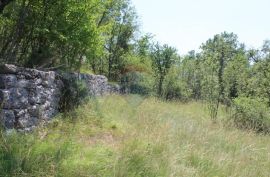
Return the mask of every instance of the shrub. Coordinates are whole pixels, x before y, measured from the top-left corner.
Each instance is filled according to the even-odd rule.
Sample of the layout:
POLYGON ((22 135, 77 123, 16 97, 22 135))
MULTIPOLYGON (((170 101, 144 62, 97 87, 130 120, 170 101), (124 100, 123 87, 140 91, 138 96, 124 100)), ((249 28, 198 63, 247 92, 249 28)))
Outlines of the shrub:
POLYGON ((192 91, 188 88, 187 83, 182 81, 180 77, 179 79, 179 73, 177 69, 178 68, 172 68, 171 70, 165 78, 164 84, 163 85, 162 94, 165 99, 169 100, 178 99, 176 100, 186 101, 191 97, 192 91))
POLYGON ((122 76, 121 80, 122 90, 125 93, 137 94, 146 95, 151 95, 153 92, 153 86, 154 81, 151 75, 145 73, 135 72, 130 72, 122 76))
POLYGON ((60 103, 60 110, 63 112, 65 112, 73 109, 77 107, 86 100, 89 96, 87 87, 85 82, 77 79, 78 78, 67 77, 69 76, 63 76, 62 82, 63 80, 64 84, 64 89, 63 89, 61 98, 60 103))
POLYGON ((258 132, 269 133, 270 131, 270 112, 265 100, 257 98, 240 97, 233 100, 233 111, 232 118, 234 123, 237 127, 246 129, 250 129, 254 130, 258 132))

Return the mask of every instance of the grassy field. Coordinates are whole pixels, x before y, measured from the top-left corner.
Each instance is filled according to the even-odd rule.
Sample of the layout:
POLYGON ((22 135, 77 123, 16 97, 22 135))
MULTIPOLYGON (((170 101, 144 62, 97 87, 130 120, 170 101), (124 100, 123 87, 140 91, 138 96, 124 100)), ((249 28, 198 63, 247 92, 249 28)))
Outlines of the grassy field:
POLYGON ((40 128, 34 134, 24 135, 14 133, 7 136, 2 134, 0 145, 0 176, 37 177, 51 177, 55 176, 72 177, 137 177, 141 176, 150 177, 179 177, 183 176, 206 177, 222 176, 249 177, 265 177, 270 176, 270 137, 236 129, 232 127, 224 126, 227 115, 224 110, 219 113, 219 121, 215 124, 210 121, 205 106, 201 103, 194 102, 185 104, 176 102, 163 102, 154 98, 144 98, 134 95, 130 96, 111 96, 90 101, 73 112, 67 115, 61 115, 46 128, 40 128))

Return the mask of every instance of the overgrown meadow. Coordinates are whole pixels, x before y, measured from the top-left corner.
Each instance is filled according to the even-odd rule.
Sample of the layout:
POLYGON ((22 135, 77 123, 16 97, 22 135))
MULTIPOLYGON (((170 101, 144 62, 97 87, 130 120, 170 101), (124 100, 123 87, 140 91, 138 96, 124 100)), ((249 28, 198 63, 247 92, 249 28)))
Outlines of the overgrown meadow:
MULTIPOLYGON (((221 176, 243 177, 270 176, 270 40, 262 41, 262 46, 258 48, 247 47, 235 33, 225 31, 210 37, 207 41, 203 41, 198 51, 193 50, 185 54, 180 53, 176 48, 156 41, 153 34, 142 32, 138 15, 131 0, 57 0, 0 0, 0 64, 16 64, 17 66, 48 71, 70 72, 105 75, 111 83, 118 84, 121 88, 122 96, 116 95, 91 99, 85 102, 83 98, 88 97, 83 84, 79 81, 71 82, 67 80, 69 86, 63 92, 60 105, 61 113, 47 125, 37 128, 34 132, 27 134, 11 131, 0 131, 0 177, 113 177, 172 177, 187 176, 202 177, 221 176)), ((216 9, 223 8, 219 3, 216 9)), ((175 28, 169 25, 166 29, 175 28)))
POLYGON ((38 128, 31 134, 24 134, 13 132, 1 133, 0 150, 0 176, 7 177, 47 177, 56 176, 71 177, 101 176, 131 177, 146 176, 150 177, 179 176, 196 176, 200 177, 221 176, 235 176, 240 177, 269 176, 270 157, 269 153, 270 145, 269 137, 262 134, 254 133, 254 131, 240 130, 231 125, 229 117, 230 112, 223 107, 218 114, 218 120, 215 124, 210 120, 207 108, 204 103, 198 102, 181 103, 177 102, 165 102, 153 97, 146 98, 136 95, 128 96, 111 96, 91 100, 74 111, 61 115, 47 126, 38 128))

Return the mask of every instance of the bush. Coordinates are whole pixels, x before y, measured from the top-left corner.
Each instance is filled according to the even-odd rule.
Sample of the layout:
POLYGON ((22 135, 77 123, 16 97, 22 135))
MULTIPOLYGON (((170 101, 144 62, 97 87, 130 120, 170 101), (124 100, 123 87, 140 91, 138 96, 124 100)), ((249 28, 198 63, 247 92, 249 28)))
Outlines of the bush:
POLYGON ((122 90, 125 93, 137 94, 144 95, 150 95, 153 93, 153 89, 154 81, 151 75, 145 73, 135 72, 130 72, 122 76, 121 80, 122 90))
POLYGON ((250 129, 254 130, 258 132, 269 133, 270 131, 270 112, 265 100, 257 98, 240 97, 233 100, 233 111, 232 118, 234 123, 237 127, 246 129, 250 129))
POLYGON ((78 107, 79 105, 85 101, 86 101, 89 96, 88 90, 85 82, 77 79, 78 78, 67 77, 69 76, 63 76, 62 82, 63 80, 64 84, 64 89, 63 89, 61 98, 60 103, 60 108, 61 112, 66 112, 78 107))
POLYGON ((180 100, 185 102, 186 101, 191 98, 192 91, 188 88, 187 83, 182 81, 180 77, 179 79, 179 74, 177 69, 176 68, 172 68, 171 70, 165 78, 165 80, 163 86, 162 94, 165 99, 170 100, 180 100))

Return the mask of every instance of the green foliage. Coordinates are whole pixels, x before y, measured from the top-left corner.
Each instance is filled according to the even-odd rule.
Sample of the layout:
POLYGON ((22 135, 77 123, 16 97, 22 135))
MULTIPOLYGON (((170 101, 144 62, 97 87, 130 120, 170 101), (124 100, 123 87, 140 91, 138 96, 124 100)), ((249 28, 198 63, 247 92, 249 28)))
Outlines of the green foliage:
POLYGON ((169 71, 172 66, 174 62, 176 62, 178 56, 177 55, 177 50, 174 48, 167 45, 166 44, 162 46, 158 43, 156 44, 155 44, 151 50, 152 65, 153 71, 154 69, 157 85, 157 93, 160 97, 162 94, 162 90, 163 84, 165 77, 169 71))
POLYGON ((134 72, 129 72, 122 76, 121 81, 121 85, 124 93, 138 94, 143 95, 153 95, 154 91, 154 78, 150 75, 146 73, 134 72))
POLYGON ((250 129, 254 130, 258 132, 269 133, 270 131, 270 114, 269 109, 265 100, 264 99, 256 98, 240 97, 235 99, 234 98, 234 102, 233 106, 234 110, 232 116, 234 123, 237 127, 246 129, 250 129))
POLYGON ((152 38, 153 38, 151 34, 147 34, 138 39, 135 45, 135 50, 138 55, 142 60, 143 63, 144 61, 143 59, 148 56, 149 56, 152 43, 151 45, 151 42, 152 38))
POLYGON ((34 1, 16 0, 8 6, 0 17, 0 54, 1 62, 15 63, 19 65, 30 67, 46 68, 50 67, 61 66, 70 70, 78 71, 82 64, 91 65, 94 72, 100 72, 109 76, 114 73, 114 79, 121 70, 122 65, 123 55, 127 53, 131 50, 131 46, 130 42, 134 35, 137 29, 136 22, 136 14, 129 0, 109 0, 103 1, 95 0, 77 1, 73 0, 55 1, 44 1, 40 0, 34 1))
POLYGON ((67 67, 74 69, 78 69, 82 63, 83 57, 95 54, 98 48, 99 34, 95 22, 97 18, 97 14, 99 2, 95 0, 87 0, 87 2, 63 1, 31 1, 19 0, 14 2, 10 8, 6 10, 3 16, 4 20, 12 22, 3 24, 0 28, 0 32, 2 40, 1 47, 1 58, 7 62, 20 64, 30 67, 46 67, 58 65, 64 65, 67 67))
MULTIPOLYGON (((268 120, 269 114, 266 110, 270 108, 270 41, 265 41, 261 49, 247 49, 238 41, 238 37, 233 33, 224 32, 214 36, 202 44, 200 53, 192 51, 182 57, 178 56, 176 49, 167 45, 153 44, 151 34, 139 35, 137 16, 136 12, 130 0, 87 0, 83 1, 71 0, 37 0, 33 1, 25 0, 1 1, 0 8, 0 63, 12 63, 33 68, 62 69, 66 71, 75 71, 87 73, 96 73, 108 76, 110 81, 121 81, 124 90, 129 93, 148 95, 156 95, 162 98, 173 100, 189 101, 194 99, 206 101, 211 119, 216 123, 219 110, 224 104, 227 108, 232 106, 235 110, 233 118, 237 126, 241 128, 255 129, 259 131, 268 132, 268 120)), ((61 110, 70 110, 82 103, 88 97, 85 84, 75 79, 71 80, 63 79, 69 87, 63 92, 61 110)), ((146 174, 150 176, 154 174, 151 168, 146 174)), ((121 175, 141 175, 136 173, 124 173, 121 175)), ((145 160, 140 161, 141 157, 137 157, 141 163, 149 164, 145 160)), ((146 168, 137 166, 141 170, 146 168)))
POLYGON ((192 95, 192 91, 191 88, 188 87, 188 83, 182 80, 180 72, 178 68, 174 67, 175 68, 171 68, 171 69, 165 78, 162 91, 162 95, 165 99, 169 100, 173 100, 175 99, 180 100, 185 102, 186 101, 190 100, 192 95))
POLYGON ((270 93, 269 89, 270 85, 270 58, 266 58, 256 63, 252 68, 251 72, 253 76, 254 77, 249 78, 248 87, 249 85, 248 91, 249 95, 261 98, 266 98, 267 100, 268 106, 270 106, 270 93))
POLYGON ((88 99, 90 96, 88 92, 88 89, 85 82, 80 80, 77 78, 72 78, 68 76, 63 75, 62 77, 63 79, 64 85, 67 87, 63 88, 63 89, 60 102, 60 109, 62 112, 66 112, 72 110, 77 107, 88 99))
POLYGON ((128 55, 125 55, 125 61, 124 59, 125 66, 124 66, 122 74, 124 74, 130 72, 141 72, 145 73, 152 74, 152 67, 151 69, 152 62, 149 56, 140 56, 140 55, 136 53, 132 53, 128 55))
POLYGON ((225 96, 224 94, 225 101, 223 102, 230 106, 231 100, 239 96, 246 95, 247 95, 248 85, 248 80, 250 76, 250 65, 248 60, 246 56, 241 53, 239 53, 230 61, 229 62, 227 66, 224 70, 224 90, 225 96))
POLYGON ((179 79, 182 83, 186 89, 188 94, 185 95, 189 95, 189 99, 194 99, 198 100, 199 99, 203 99, 202 94, 202 84, 203 80, 202 63, 201 59, 199 55, 200 54, 196 54, 195 51, 190 51, 189 54, 183 57, 179 65, 179 79))
MULTIPOLYGON (((136 13, 134 9, 131 5, 129 0, 115 0, 113 1, 109 1, 108 7, 105 10, 101 19, 101 21, 105 21, 105 18, 107 22, 106 28, 102 33, 103 38, 104 42, 104 52, 103 56, 101 56, 99 60, 104 62, 98 63, 101 64, 106 62, 106 66, 97 66, 96 60, 92 60, 92 67, 97 69, 97 67, 101 70, 105 70, 106 75, 108 76, 109 80, 118 80, 125 66, 125 56, 131 51, 132 47, 131 42, 134 38, 135 33, 137 29, 137 24, 136 20, 137 18, 136 13)), ((106 23, 102 22, 100 23, 106 23)))
MULTIPOLYGON (((226 81, 224 77, 225 70, 231 61, 235 60, 237 57, 237 55, 244 54, 244 46, 239 43, 236 35, 232 33, 225 32, 220 34, 215 35, 213 39, 209 39, 206 43, 202 45, 202 55, 204 75, 203 91, 206 99, 209 103, 210 114, 212 119, 215 121, 217 116, 217 111, 221 102, 226 104, 226 87, 225 83, 226 81)), ((233 84, 231 89, 230 87, 227 91, 231 91, 234 92, 232 96, 235 96, 237 91, 233 91, 235 84, 233 84)))

